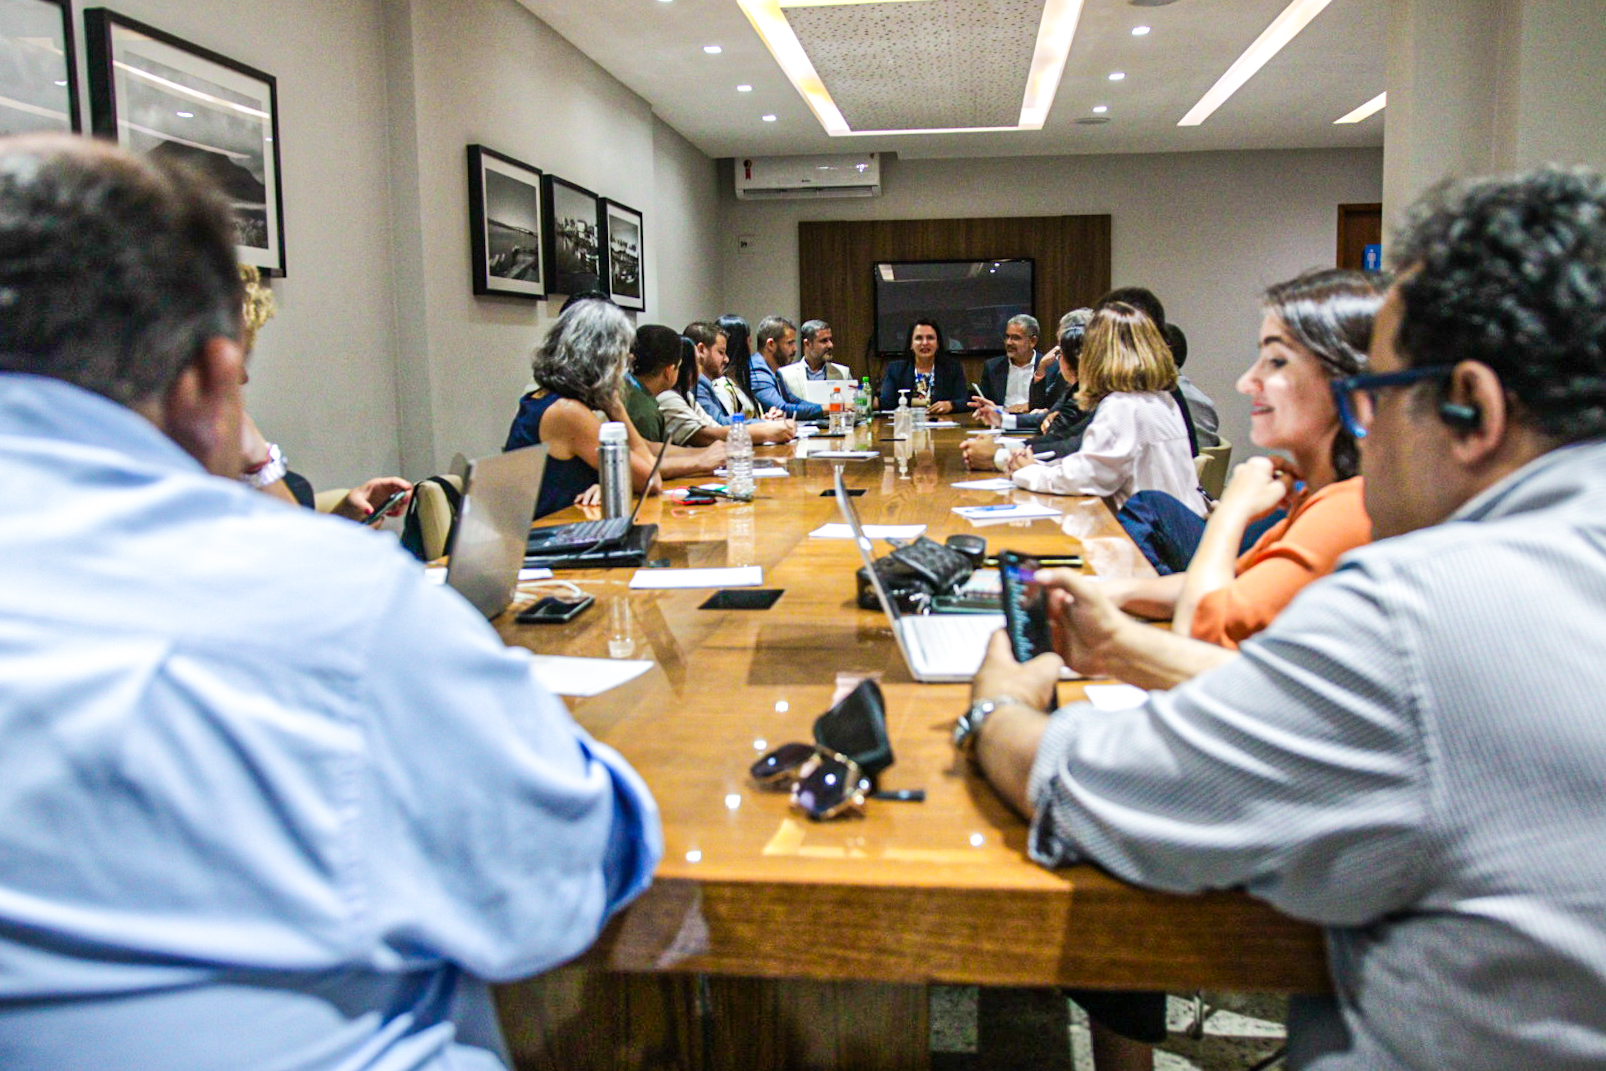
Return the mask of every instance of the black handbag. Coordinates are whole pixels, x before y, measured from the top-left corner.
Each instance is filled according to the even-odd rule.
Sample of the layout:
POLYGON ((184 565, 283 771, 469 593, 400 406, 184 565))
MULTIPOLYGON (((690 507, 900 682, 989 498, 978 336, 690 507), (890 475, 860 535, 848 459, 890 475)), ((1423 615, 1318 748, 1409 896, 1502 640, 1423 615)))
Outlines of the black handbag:
MULTIPOLYGON (((911 544, 899 547, 873 563, 888 595, 901 613, 925 613, 936 596, 952 594, 973 572, 972 559, 964 553, 922 537, 911 544)), ((857 572, 858 587, 857 602, 861 609, 881 609, 866 568, 862 567, 857 572)))

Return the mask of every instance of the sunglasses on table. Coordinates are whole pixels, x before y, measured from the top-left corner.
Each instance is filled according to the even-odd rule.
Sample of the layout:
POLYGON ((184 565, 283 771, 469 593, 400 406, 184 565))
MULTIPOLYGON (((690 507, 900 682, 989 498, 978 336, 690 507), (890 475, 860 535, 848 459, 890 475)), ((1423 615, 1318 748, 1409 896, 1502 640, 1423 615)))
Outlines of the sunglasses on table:
POLYGON ((1449 377, 1454 365, 1441 364, 1387 373, 1364 373, 1331 380, 1330 386, 1341 420, 1346 430, 1357 439, 1365 438, 1369 426, 1373 419, 1378 395, 1382 390, 1409 386, 1428 379, 1449 377))
POLYGON ((864 773, 856 762, 844 755, 816 745, 798 742, 785 744, 766 754, 750 766, 750 775, 759 784, 776 788, 791 785, 791 802, 813 820, 826 820, 850 813, 861 813, 867 799, 919 802, 924 800, 924 791, 919 789, 875 791, 873 779, 864 773))

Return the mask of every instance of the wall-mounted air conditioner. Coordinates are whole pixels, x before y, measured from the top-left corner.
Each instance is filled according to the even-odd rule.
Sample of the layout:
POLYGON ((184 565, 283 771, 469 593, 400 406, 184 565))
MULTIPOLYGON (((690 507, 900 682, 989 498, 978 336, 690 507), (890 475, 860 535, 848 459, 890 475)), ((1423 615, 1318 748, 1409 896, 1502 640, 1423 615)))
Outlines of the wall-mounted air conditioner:
POLYGON ((879 153, 861 153, 811 156, 763 157, 738 157, 734 159, 735 194, 738 199, 774 199, 872 197, 881 194, 879 153))

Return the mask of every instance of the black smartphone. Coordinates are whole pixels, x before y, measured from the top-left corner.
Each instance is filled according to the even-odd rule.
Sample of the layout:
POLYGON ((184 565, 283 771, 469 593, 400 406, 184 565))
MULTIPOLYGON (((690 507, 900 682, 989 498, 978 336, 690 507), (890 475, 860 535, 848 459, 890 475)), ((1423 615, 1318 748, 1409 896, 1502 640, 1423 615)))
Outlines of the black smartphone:
POLYGON ((404 490, 396 492, 375 509, 367 516, 363 518, 360 523, 367 525, 376 525, 384 519, 385 515, 405 498, 408 492, 404 490))
POLYGON ((682 504, 687 505, 714 505, 717 499, 712 495, 694 494, 688 494, 682 500, 682 504))
POLYGON ((1023 662, 1053 649, 1044 595, 1041 589, 1028 590, 1038 566, 1036 559, 1010 551, 1002 551, 998 556, 1001 586, 1001 598, 1007 632, 1016 661, 1023 662))
POLYGON ((575 598, 566 599, 551 595, 543 597, 531 606, 518 613, 515 619, 519 624, 542 624, 563 623, 571 620, 593 604, 595 598, 588 594, 575 598))

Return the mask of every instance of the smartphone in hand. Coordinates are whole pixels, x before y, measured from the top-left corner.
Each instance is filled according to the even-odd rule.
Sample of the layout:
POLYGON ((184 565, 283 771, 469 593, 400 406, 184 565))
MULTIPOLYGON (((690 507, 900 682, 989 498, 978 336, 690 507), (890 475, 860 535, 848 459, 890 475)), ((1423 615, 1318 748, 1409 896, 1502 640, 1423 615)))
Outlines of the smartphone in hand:
POLYGON ((406 496, 408 492, 404 490, 395 493, 360 521, 361 524, 371 526, 379 524, 390 510, 396 507, 406 496))
POLYGON ((1011 551, 1002 551, 998 556, 1001 585, 1001 601, 1005 616, 1005 624, 1014 656, 1018 662, 1025 662, 1038 655, 1052 651, 1052 640, 1047 618, 1045 597, 1041 589, 1031 589, 1030 585, 1038 566, 1036 559, 1011 551))

